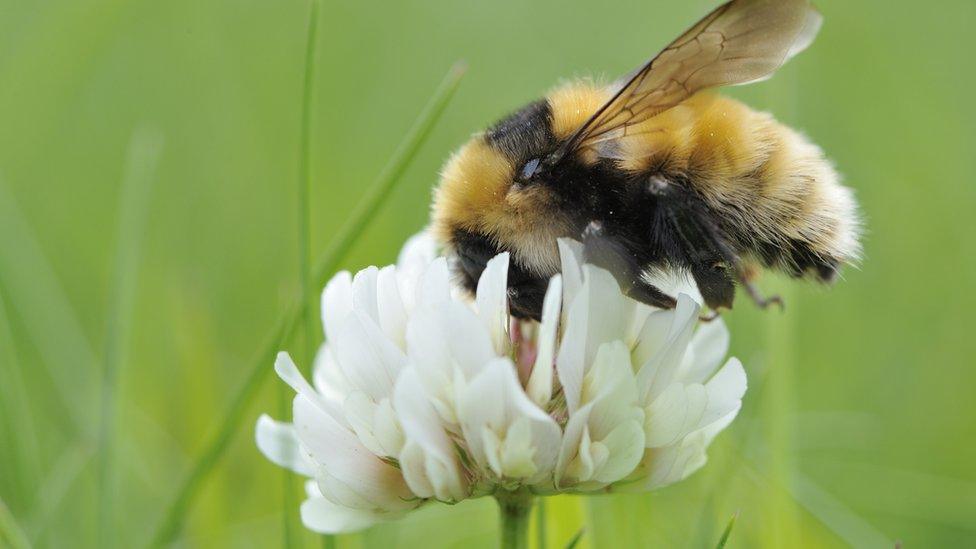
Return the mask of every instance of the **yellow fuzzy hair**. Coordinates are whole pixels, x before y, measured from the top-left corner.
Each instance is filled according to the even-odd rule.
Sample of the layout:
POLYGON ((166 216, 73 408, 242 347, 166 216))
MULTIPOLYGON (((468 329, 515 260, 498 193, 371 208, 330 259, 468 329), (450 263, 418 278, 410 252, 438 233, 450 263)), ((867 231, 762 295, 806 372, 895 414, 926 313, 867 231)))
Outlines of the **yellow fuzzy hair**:
MULTIPOLYGON (((711 93, 699 93, 678 105, 627 130, 628 135, 596 149, 596 156, 614 158, 621 169, 637 173, 654 171, 686 175, 689 182, 713 209, 744 230, 773 242, 785 242, 790 239, 808 242, 817 255, 845 262, 856 261, 860 252, 858 240, 860 228, 856 205, 851 190, 839 184, 839 176, 820 149, 795 130, 779 123, 769 114, 753 110, 740 102, 711 93)), ((585 92, 575 91, 576 96, 585 96, 585 92)))
POLYGON ((505 156, 489 145, 479 136, 474 137, 449 159, 442 171, 441 182, 435 193, 432 217, 434 235, 440 242, 449 245, 454 231, 459 229, 486 235, 503 248, 512 250, 518 262, 541 273, 554 273, 558 268, 557 238, 567 234, 567 224, 547 207, 551 202, 548 189, 538 186, 515 193, 509 192, 515 168, 505 156))

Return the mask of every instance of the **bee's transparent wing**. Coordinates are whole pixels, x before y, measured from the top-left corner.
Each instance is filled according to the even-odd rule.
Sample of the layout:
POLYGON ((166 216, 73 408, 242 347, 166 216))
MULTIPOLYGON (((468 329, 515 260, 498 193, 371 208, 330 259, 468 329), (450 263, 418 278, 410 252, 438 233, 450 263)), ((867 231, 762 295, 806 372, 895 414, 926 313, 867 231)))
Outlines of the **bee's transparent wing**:
POLYGON ((806 48, 813 40, 822 22, 821 16, 807 0, 733 0, 716 9, 679 37, 654 58, 621 83, 615 95, 571 136, 560 152, 566 154, 612 139, 627 135, 627 129, 676 105, 700 90, 718 86, 750 83, 767 78, 790 58, 806 48))

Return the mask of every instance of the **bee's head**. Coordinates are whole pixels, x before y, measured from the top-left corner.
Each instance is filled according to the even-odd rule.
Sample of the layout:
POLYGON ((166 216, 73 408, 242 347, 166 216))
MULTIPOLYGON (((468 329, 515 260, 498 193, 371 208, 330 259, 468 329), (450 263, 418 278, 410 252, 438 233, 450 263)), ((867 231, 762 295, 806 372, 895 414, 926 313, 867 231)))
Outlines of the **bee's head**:
POLYGON ((554 148, 548 102, 542 101, 530 105, 473 138, 451 157, 442 171, 440 184, 436 190, 432 216, 434 233, 448 251, 457 277, 464 287, 473 291, 486 262, 499 253, 510 251, 510 289, 533 278, 545 281, 559 269, 557 238, 568 235, 570 227, 552 187, 542 180, 544 174, 533 172, 531 181, 522 176, 540 164, 539 159, 554 148))
MULTIPOLYGON (((545 283, 551 275, 558 271, 559 263, 557 239, 569 234, 569 225, 551 188, 544 184, 525 184, 516 182, 516 166, 503 154, 487 142, 483 136, 476 136, 449 160, 442 173, 441 182, 435 194, 432 216, 434 234, 445 248, 456 277, 463 287, 473 293, 481 273, 490 259, 502 252, 510 252, 509 293, 518 293, 516 286, 534 278, 544 281, 538 304, 540 308, 545 283)), ((520 316, 535 317, 537 313, 527 312, 520 316)), ((513 294, 513 312, 518 312, 513 294)))
MULTIPOLYGON (((600 88, 577 85, 558 89, 544 99, 531 104, 502 120, 483 133, 475 136, 450 158, 442 170, 440 183, 435 194, 432 217, 434 232, 452 259, 456 275, 465 287, 473 291, 486 262, 500 252, 511 252, 509 279, 510 293, 537 294, 540 308, 545 283, 559 268, 557 238, 574 235, 574 221, 566 210, 566 192, 557 192, 558 178, 547 161, 571 131, 589 115, 603 97, 600 88), (541 293, 531 284, 532 280, 543 280, 541 293)), ((517 306, 513 296, 513 312, 517 306)))

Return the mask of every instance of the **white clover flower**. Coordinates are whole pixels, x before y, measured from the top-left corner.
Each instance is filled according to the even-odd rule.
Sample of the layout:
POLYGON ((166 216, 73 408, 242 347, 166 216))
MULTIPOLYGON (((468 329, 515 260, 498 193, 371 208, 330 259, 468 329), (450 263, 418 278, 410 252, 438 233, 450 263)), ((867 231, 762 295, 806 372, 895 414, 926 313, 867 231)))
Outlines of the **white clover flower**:
POLYGON ((285 353, 280 354, 274 369, 296 392, 292 425, 261 416, 256 427, 257 446, 271 461, 310 478, 301 516, 306 527, 321 533, 347 532, 399 516, 429 501, 453 502, 486 495, 651 490, 683 479, 705 464, 708 443, 737 415, 746 386, 745 372, 736 358, 721 364, 730 340, 722 320, 699 324, 700 306, 691 287, 680 294, 675 310, 658 310, 625 297, 609 272, 583 262, 580 244, 561 240, 562 274, 551 279, 539 324, 511 319, 507 299, 508 253, 491 259, 480 279, 473 303, 452 288, 446 258, 436 256, 434 243, 423 234, 408 241, 396 266, 337 274, 324 289, 322 301, 326 341, 316 358, 311 386, 285 353))

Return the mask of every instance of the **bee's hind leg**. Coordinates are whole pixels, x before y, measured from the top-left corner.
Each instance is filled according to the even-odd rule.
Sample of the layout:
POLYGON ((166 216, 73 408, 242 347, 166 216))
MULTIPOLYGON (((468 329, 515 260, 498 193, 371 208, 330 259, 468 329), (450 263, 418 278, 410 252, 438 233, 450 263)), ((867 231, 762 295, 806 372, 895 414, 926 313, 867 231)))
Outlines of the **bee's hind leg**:
POLYGON ((735 292, 734 281, 728 272, 726 265, 712 257, 691 266, 691 274, 706 304, 717 316, 722 309, 732 309, 735 292))
POLYGON ((654 176, 649 179, 648 191, 658 198, 675 235, 682 244, 691 267, 692 274, 707 305, 716 311, 723 308, 731 309, 735 291, 735 282, 739 282, 757 306, 764 309, 775 303, 784 308, 783 299, 778 296, 764 297, 753 283, 738 253, 729 243, 723 231, 701 200, 683 187, 658 176, 654 176))
POLYGON ((738 262, 734 266, 735 277, 737 282, 742 286, 752 301, 761 309, 766 309, 774 304, 778 306, 782 312, 785 310, 785 301, 778 295, 774 295, 766 297, 761 293, 754 281, 758 273, 756 269, 738 262))
POLYGON ((774 295, 767 297, 763 296, 758 289, 755 284, 744 276, 740 276, 739 281, 750 297, 758 307, 765 309, 774 304, 779 306, 781 311, 785 311, 785 304, 782 298, 778 295, 774 295))

